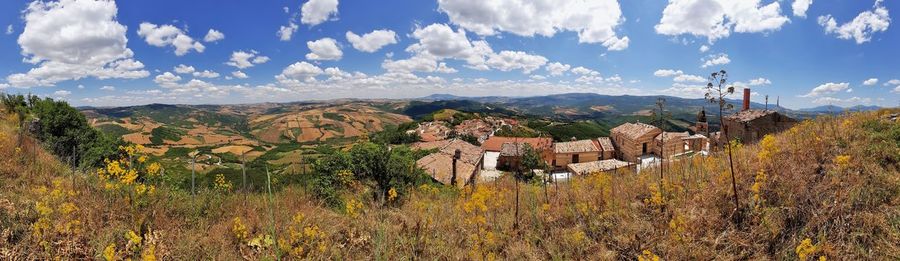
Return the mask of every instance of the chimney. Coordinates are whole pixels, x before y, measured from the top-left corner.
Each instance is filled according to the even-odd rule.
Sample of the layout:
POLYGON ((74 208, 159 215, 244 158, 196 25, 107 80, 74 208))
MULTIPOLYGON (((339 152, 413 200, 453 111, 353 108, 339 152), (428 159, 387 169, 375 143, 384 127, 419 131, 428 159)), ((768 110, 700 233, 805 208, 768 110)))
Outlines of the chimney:
POLYGON ((450 182, 452 186, 456 186, 457 172, 457 162, 459 158, 460 160, 461 155, 461 151, 458 149, 456 149, 452 158, 452 171, 451 180, 450 182))
POLYGON ((741 111, 745 111, 750 109, 750 94, 751 96, 750 88, 744 88, 743 103, 741 111))

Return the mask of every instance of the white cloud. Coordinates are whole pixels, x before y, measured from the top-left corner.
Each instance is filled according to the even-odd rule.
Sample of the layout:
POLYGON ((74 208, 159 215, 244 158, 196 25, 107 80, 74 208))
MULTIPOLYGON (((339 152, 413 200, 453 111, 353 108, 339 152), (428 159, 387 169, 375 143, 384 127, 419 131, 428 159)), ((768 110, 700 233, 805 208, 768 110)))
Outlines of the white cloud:
POLYGON ((114 86, 110 86, 106 85, 108 86, 103 86, 99 89, 101 90, 108 91, 114 91, 116 88, 114 86))
POLYGON ((170 72, 165 72, 162 74, 158 75, 154 78, 154 82, 162 86, 170 85, 175 84, 182 79, 180 76, 173 74, 170 72))
POLYGON ((57 2, 49 2, 37 1, 31 2, 23 13, 25 26, 17 41, 26 62, 37 65, 26 73, 9 74, 7 81, 10 85, 18 87, 50 86, 62 81, 81 79, 87 77, 95 77, 99 79, 120 78, 132 79, 147 77, 149 73, 141 62, 132 59, 134 54, 127 46, 126 27, 116 22, 117 8, 114 1, 86 1, 64 0, 57 2))
POLYGON ((443 73, 455 73, 458 71, 455 69, 450 67, 444 62, 440 62, 434 72, 443 73))
POLYGON ((182 64, 180 64, 174 68, 174 71, 179 74, 188 74, 192 73, 196 71, 194 67, 193 66, 189 66, 182 64))
POLYGON ((874 10, 865 11, 856 16, 853 20, 842 25, 838 25, 836 20, 831 15, 819 16, 818 23, 824 27, 826 34, 836 34, 839 39, 854 39, 858 45, 870 41, 872 35, 876 32, 883 32, 887 30, 890 24, 889 10, 882 5, 882 0, 876 0, 874 6, 874 10))
POLYGON ((794 16, 806 18, 806 13, 809 7, 813 2, 813 0, 795 0, 792 4, 792 8, 794 16))
POLYGON ((2 89, 9 88, 10 86, 9 84, 5 83, 0 83, 0 89, 2 89))
POLYGON ((226 62, 227 65, 233 66, 239 69, 243 69, 255 66, 255 65, 267 62, 270 59, 266 56, 258 55, 258 51, 252 50, 249 52, 241 51, 237 51, 233 52, 229 62, 226 62))
POLYGON ((900 85, 900 79, 892 79, 887 82, 885 84, 884 82, 884 86, 896 85, 900 85))
POLYGON ((573 68, 571 71, 572 73, 580 75, 596 76, 600 75, 600 73, 596 71, 580 66, 579 67, 573 68))
POLYGON ((285 68, 282 73, 276 76, 276 79, 283 84, 289 84, 293 83, 296 84, 300 82, 310 82, 315 81, 315 77, 324 73, 322 69, 312 64, 305 62, 297 62, 285 68))
POLYGON ((533 80, 540 81, 546 80, 547 78, 546 76, 538 75, 531 75, 529 78, 533 80))
POLYGON ((290 41, 294 33, 298 30, 299 26, 295 23, 292 21, 290 22, 289 22, 288 26, 281 26, 279 30, 276 34, 282 42, 283 41, 290 41))
POLYGON ((340 60, 343 54, 340 48, 335 40, 331 38, 324 38, 314 41, 308 41, 307 45, 311 52, 311 53, 306 54, 306 59, 311 60, 340 60))
POLYGON ((629 42, 629 37, 617 37, 616 30, 625 20, 617 0, 597 0, 593 1, 573 0, 548 0, 530 1, 508 0, 480 1, 458 0, 438 0, 439 10, 447 14, 450 18, 450 22, 477 34, 483 36, 494 35, 500 32, 507 32, 522 36, 530 37, 536 35, 551 37, 558 32, 567 31, 578 32, 579 43, 600 43, 611 51, 627 49, 629 42))
POLYGON ((673 81, 678 82, 683 82, 702 83, 706 83, 707 79, 703 77, 695 75, 684 74, 680 74, 673 78, 673 81))
POLYGON ((709 51, 710 47, 707 45, 702 45, 699 49, 699 50, 701 53, 705 53, 705 52, 709 51))
POLYGON ((704 63, 700 67, 705 68, 712 66, 720 65, 724 65, 730 63, 731 61, 728 56, 727 54, 722 53, 714 55, 710 55, 705 58, 700 60, 704 63))
POLYGON ((248 78, 247 74, 241 71, 235 71, 231 73, 234 77, 240 79, 244 79, 248 78))
POLYGON ((205 46, 184 33, 181 29, 171 25, 158 25, 146 22, 144 22, 139 25, 138 35, 145 38, 145 40, 148 44, 159 47, 163 47, 171 45, 175 47, 175 54, 178 56, 182 56, 193 50, 201 53, 205 50, 205 46))
POLYGON ((225 38, 225 35, 219 31, 218 31, 214 29, 210 29, 204 38, 205 43, 206 42, 215 42, 221 40, 225 38))
POLYGON ((14 33, 14 29, 12 24, 9 24, 6 29, 5 33, 6 35, 10 35, 14 33))
POLYGON ((863 84, 864 85, 868 86, 875 85, 878 83, 879 79, 875 78, 871 78, 864 81, 863 84))
POLYGON ((329 19, 332 15, 336 16, 338 12, 338 0, 310 0, 302 5, 301 10, 301 23, 314 26, 322 23, 329 19))
POLYGON ((818 98, 812 102, 818 104, 825 104, 834 105, 836 104, 846 106, 852 106, 859 105, 872 104, 872 98, 863 98, 854 96, 854 97, 843 99, 832 97, 824 97, 818 98))
POLYGON ((544 57, 539 55, 534 55, 519 51, 502 51, 498 54, 493 54, 489 55, 489 59, 487 61, 487 65, 502 71, 508 71, 520 69, 525 73, 528 74, 546 64, 548 60, 544 57))
POLYGON ((681 75, 684 73, 680 70, 676 71, 677 70, 665 69, 661 69, 654 72, 654 76, 659 77, 671 77, 681 75))
POLYGON ((892 92, 895 93, 900 93, 900 85, 899 85, 893 89, 892 92))
POLYGON ((80 84, 76 87, 79 89, 84 89, 85 87, 85 86, 80 84))
POLYGON ((555 63, 549 63, 545 68, 550 74, 552 76, 559 76, 563 74, 570 69, 571 66, 567 64, 563 64, 558 62, 553 62, 555 63))
POLYGON ((849 88, 849 83, 833 83, 829 82, 818 86, 814 88, 807 94, 800 96, 803 97, 815 97, 826 94, 830 94, 838 92, 843 91, 849 88))
POLYGON ((391 44, 397 43, 397 37, 395 32, 391 30, 375 30, 361 36, 357 35, 351 31, 346 32, 346 39, 351 43, 354 48, 360 51, 371 53, 375 52, 385 46, 391 44))
POLYGON ((671 0, 663 12, 661 20, 655 27, 656 33, 673 36, 688 34, 700 37, 706 37, 711 43, 719 39, 728 37, 732 31, 740 33, 754 33, 775 31, 791 20, 781 14, 780 3, 776 1, 765 5, 761 5, 761 0, 671 0))
POLYGON ((202 71, 197 71, 192 74, 194 77, 203 78, 216 78, 220 76, 220 74, 212 71, 206 70, 202 71))
POLYGON ((71 93, 70 91, 64 90, 58 90, 53 93, 56 96, 61 97, 65 97, 70 95, 71 93))
POLYGON ((771 81, 768 79, 760 77, 760 78, 749 80, 751 81, 747 84, 751 86, 767 85, 771 84, 771 81))

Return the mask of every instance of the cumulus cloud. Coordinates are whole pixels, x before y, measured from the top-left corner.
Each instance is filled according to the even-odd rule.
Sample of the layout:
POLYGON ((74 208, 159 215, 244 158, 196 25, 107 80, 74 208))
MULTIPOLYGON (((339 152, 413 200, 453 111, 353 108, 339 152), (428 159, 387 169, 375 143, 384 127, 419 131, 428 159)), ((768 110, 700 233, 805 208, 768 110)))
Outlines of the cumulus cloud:
POLYGON ((892 79, 883 84, 885 86, 896 85, 900 85, 900 79, 892 79))
POLYGON ((372 53, 387 45, 397 43, 397 37, 395 32, 391 30, 375 30, 360 36, 349 30, 346 34, 347 39, 355 49, 365 52, 372 53))
POLYGON ((116 88, 114 86, 110 86, 106 85, 108 86, 103 86, 99 89, 101 90, 108 91, 114 91, 116 88))
POLYGON ((57 90, 52 94, 58 97, 65 97, 70 95, 71 93, 70 91, 64 90, 57 90))
POLYGON ((502 71, 508 71, 520 69, 527 74, 541 67, 549 60, 542 56, 529 54, 521 51, 502 51, 498 54, 491 54, 487 61, 487 65, 502 71))
POLYGON ((545 68, 550 74, 552 76, 559 76, 563 74, 570 69, 571 66, 567 64, 563 64, 558 62, 553 62, 555 63, 549 63, 545 68))
POLYGON ((879 79, 875 78, 871 78, 864 81, 863 84, 864 85, 868 86, 875 85, 878 83, 879 79))
POLYGON ((890 24, 891 19, 887 8, 882 5, 882 0, 876 0, 874 6, 874 10, 865 11, 859 14, 851 21, 841 25, 838 25, 836 20, 831 15, 819 16, 818 23, 824 27, 826 34, 835 34, 838 38, 847 40, 854 39, 857 44, 861 44, 870 41, 872 34, 879 32, 883 32, 887 30, 890 24))
POLYGON ((248 78, 248 75, 241 71, 235 71, 231 73, 233 77, 240 79, 244 79, 248 78))
POLYGON ((659 77, 673 77, 674 82, 682 83, 686 82, 693 83, 703 83, 707 82, 707 79, 703 77, 695 75, 687 74, 680 70, 665 69, 661 69, 654 72, 654 76, 659 77))
POLYGON ((193 66, 189 66, 182 64, 180 64, 174 68, 174 71, 179 74, 189 74, 195 72, 196 70, 193 66))
POLYGON ((148 44, 159 47, 165 47, 170 45, 175 47, 175 54, 178 56, 182 56, 193 50, 201 53, 205 50, 205 46, 199 42, 188 36, 180 29, 172 25, 158 25, 148 22, 144 22, 139 25, 138 35, 144 38, 148 44))
POLYGON ((813 0, 794 0, 792 4, 792 9, 794 16, 806 18, 806 13, 809 7, 813 2, 813 0))
POLYGON ((760 77, 760 78, 753 79, 749 81, 748 85, 752 86, 767 85, 771 84, 771 81, 768 79, 760 77))
POLYGON ((315 41, 308 41, 307 46, 311 52, 306 55, 306 59, 311 60, 341 60, 343 53, 335 40, 331 38, 323 38, 315 41))
POLYGON ((194 77, 203 78, 216 78, 220 76, 220 74, 212 71, 206 70, 202 71, 197 71, 192 73, 192 74, 194 77))
POLYGON ((627 49, 630 38, 617 36, 616 30, 625 20, 617 0, 597 0, 593 1, 573 0, 547 0, 529 1, 507 0, 483 1, 455 0, 438 0, 439 10, 449 16, 450 22, 467 30, 483 36, 494 35, 500 32, 507 32, 518 35, 530 37, 536 35, 551 37, 558 32, 567 31, 578 32, 579 43, 599 43, 612 51, 627 49))
POLYGON ((214 42, 225 39, 225 35, 221 32, 214 29, 210 29, 204 38, 205 43, 206 42, 214 42))
POLYGON ((100 79, 120 78, 131 79, 147 77, 149 73, 142 63, 133 59, 134 52, 127 48, 126 27, 116 21, 117 9, 115 2, 111 1, 64 0, 56 2, 33 1, 23 12, 25 27, 17 41, 25 61, 36 66, 25 73, 18 73, 7 76, 7 81, 10 85, 18 87, 51 86, 58 82, 93 77, 100 79))
POLYGON ((666 69, 661 69, 654 72, 654 76, 659 77, 671 77, 679 75, 681 75, 684 73, 680 70, 676 70, 666 69))
POLYGON ((730 63, 731 61, 728 56, 729 55, 722 53, 721 53, 714 55, 710 55, 700 60, 704 63, 700 67, 705 68, 712 66, 720 65, 724 65, 730 63))
POLYGON ((233 52, 229 62, 226 62, 227 65, 233 66, 239 69, 243 69, 252 67, 258 64, 266 63, 270 59, 266 56, 259 55, 257 51, 253 50, 248 52, 242 51, 237 51, 233 52))
POLYGON ((847 90, 849 87, 849 83, 834 83, 830 82, 818 86, 814 88, 807 94, 800 96, 803 97, 816 97, 822 95, 830 94, 847 90))
POLYGON ((854 96, 850 98, 844 99, 832 97, 823 97, 815 99, 812 103, 819 104, 828 104, 832 105, 837 104, 847 106, 851 106, 869 104, 873 103, 871 98, 863 98, 854 96))
POLYGON ((709 51, 710 47, 706 45, 702 45, 699 49, 699 50, 701 53, 705 53, 705 52, 709 51))
POLYGON ((313 26, 323 23, 333 16, 336 16, 338 12, 338 0, 310 0, 302 5, 301 10, 301 23, 313 26))
POLYGON ((12 24, 9 24, 6 29, 5 33, 6 35, 10 35, 14 33, 14 29, 12 24))
POLYGON ((284 84, 296 84, 300 82, 310 82, 315 81, 315 77, 324 73, 322 69, 312 64, 305 62, 297 62, 285 68, 282 73, 276 76, 276 79, 280 82, 284 84))
POLYGON ((727 38, 732 32, 745 33, 752 33, 769 32, 778 30, 790 20, 781 14, 780 3, 777 1, 761 6, 761 0, 671 0, 664 10, 661 20, 655 27, 656 32, 663 35, 676 36, 687 34, 707 38, 710 43, 714 42, 718 39, 727 38))
POLYGON ((291 21, 287 26, 281 26, 277 33, 275 34, 278 36, 281 41, 289 41, 292 39, 293 33, 294 33, 298 30, 299 26, 295 23, 291 21))

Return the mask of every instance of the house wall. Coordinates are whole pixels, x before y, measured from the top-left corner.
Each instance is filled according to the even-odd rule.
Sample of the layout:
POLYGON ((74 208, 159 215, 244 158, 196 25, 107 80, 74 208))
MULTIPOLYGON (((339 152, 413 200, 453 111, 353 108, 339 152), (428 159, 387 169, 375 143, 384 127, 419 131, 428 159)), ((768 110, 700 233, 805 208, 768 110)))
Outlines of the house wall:
POLYGON ((600 154, 602 155, 602 159, 600 160, 614 159, 615 157, 615 151, 604 151, 600 154))
POLYGON ((685 151, 685 141, 681 139, 683 137, 674 137, 674 134, 673 137, 667 137, 665 141, 665 145, 661 146, 664 141, 657 141, 654 143, 653 152, 656 155, 663 156, 667 158, 677 154, 684 153, 685 151), (663 151, 660 150, 663 149, 663 151))
POLYGON ((662 131, 653 131, 635 140, 630 139, 622 133, 613 133, 611 137, 616 147, 617 154, 620 160, 635 163, 638 157, 643 155, 643 145, 641 144, 647 143, 647 154, 650 154, 654 152, 653 148, 656 144, 654 138, 662 131))
POLYGON ((767 134, 777 133, 788 129, 794 125, 796 121, 792 119, 776 113, 774 113, 753 120, 745 123, 739 121, 726 119, 725 123, 728 133, 728 138, 733 139, 738 138, 745 144, 755 143, 767 134))
MULTIPOLYGON (((576 153, 556 153, 555 156, 555 161, 554 168, 565 168, 568 164, 572 163, 572 155, 576 153)), ((596 151, 592 152, 577 153, 579 155, 579 162, 584 162, 597 161, 599 156, 599 152, 596 151)))

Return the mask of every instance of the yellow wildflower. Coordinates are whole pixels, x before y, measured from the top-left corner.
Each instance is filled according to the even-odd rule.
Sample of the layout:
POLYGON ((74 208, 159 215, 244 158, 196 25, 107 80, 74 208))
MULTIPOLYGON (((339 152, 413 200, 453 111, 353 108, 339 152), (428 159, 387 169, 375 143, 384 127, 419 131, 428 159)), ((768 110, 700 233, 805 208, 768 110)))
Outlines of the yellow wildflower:
POLYGON ((243 223, 240 217, 235 217, 233 220, 232 232, 237 240, 240 242, 242 242, 247 239, 249 235, 249 231, 248 231, 246 226, 243 223))
POLYGON ((137 184, 134 189, 136 194, 138 195, 142 195, 147 191, 147 187, 143 184, 137 184))
POLYGON ((811 254, 817 251, 818 247, 815 245, 813 245, 811 239, 807 238, 806 237, 795 249, 795 251, 798 256, 799 260, 807 260, 807 257, 811 254))
POLYGON ((139 163, 143 163, 146 162, 147 158, 147 157, 143 155, 139 157, 138 160, 139 163))
POLYGON ((661 258, 648 250, 644 250, 641 255, 638 256, 638 260, 641 261, 659 261, 660 259, 661 258))
POLYGON ((846 168, 849 163, 851 159, 851 156, 847 155, 837 155, 834 160, 835 164, 837 164, 839 168, 846 168))
POLYGON ((158 175, 161 168, 160 164, 156 162, 154 162, 152 163, 146 167, 146 170, 149 175, 158 175))
POLYGON ((346 212, 349 216, 354 218, 358 216, 360 211, 363 208, 362 203, 354 199, 350 199, 345 205, 345 208, 346 212))
POLYGON ((394 201, 398 196, 398 194, 395 188, 390 188, 390 190, 388 192, 388 200, 390 201, 394 201))
POLYGON ((142 256, 142 260, 145 261, 156 261, 157 259, 155 255, 155 245, 150 245, 148 248, 143 251, 142 256))
POLYGON ((22 149, 20 147, 16 147, 15 149, 15 153, 17 154, 21 153, 22 149))
POLYGON ((116 246, 112 243, 105 248, 103 252, 103 256, 106 261, 111 261, 115 260, 116 252, 115 247, 116 246))

